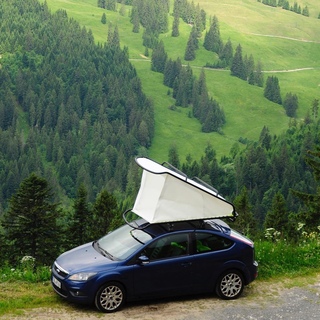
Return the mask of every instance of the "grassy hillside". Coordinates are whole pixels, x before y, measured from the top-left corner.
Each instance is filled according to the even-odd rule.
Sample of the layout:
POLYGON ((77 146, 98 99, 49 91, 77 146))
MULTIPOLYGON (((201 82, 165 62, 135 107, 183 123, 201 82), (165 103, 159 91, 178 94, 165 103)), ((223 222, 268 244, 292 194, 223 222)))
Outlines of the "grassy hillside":
MULTIPOLYGON (((155 103, 156 130, 149 156, 159 161, 166 161, 170 145, 176 144, 182 161, 189 152, 194 159, 200 157, 207 143, 211 143, 219 156, 228 154, 231 148, 241 137, 250 140, 257 140, 264 125, 268 127, 272 134, 277 134, 286 129, 289 121, 284 112, 283 107, 270 102, 263 97, 263 88, 251 86, 241 80, 230 76, 229 71, 206 69, 206 76, 209 94, 219 101, 225 112, 227 121, 222 134, 213 133, 207 134, 201 132, 201 126, 197 120, 188 117, 189 110, 180 108, 174 112, 168 108, 174 101, 167 94, 168 88, 162 85, 162 75, 150 71, 150 61, 143 56, 145 50, 142 44, 142 31, 138 34, 134 34, 128 16, 131 7, 127 7, 126 16, 97 8, 97 0, 46 0, 53 12, 60 8, 65 9, 69 15, 92 31, 97 42, 106 42, 109 22, 119 27, 121 45, 129 47, 129 55, 141 79, 144 91, 155 103), (107 26, 100 22, 103 11, 107 16, 107 26)), ((213 0, 201 0, 197 2, 206 11, 209 25, 209 17, 215 15, 219 18, 221 36, 225 41, 230 38, 234 48, 240 43, 243 49, 243 55, 253 55, 255 62, 262 61, 266 81, 268 75, 276 75, 279 81, 283 98, 288 91, 297 94, 299 100, 298 119, 303 118, 311 106, 313 100, 319 98, 320 59, 320 21, 317 17, 320 11, 320 4, 318 0, 298 1, 301 8, 308 6, 310 18, 283 9, 266 6, 255 0, 213 0)), ((191 27, 180 21, 180 37, 171 38, 171 30, 161 36, 168 54, 173 59, 183 56, 191 27)), ((202 48, 203 34, 196 60, 190 62, 196 76, 202 68, 207 62, 214 62, 214 55, 202 48)), ((172 27, 172 16, 168 26, 172 27)))

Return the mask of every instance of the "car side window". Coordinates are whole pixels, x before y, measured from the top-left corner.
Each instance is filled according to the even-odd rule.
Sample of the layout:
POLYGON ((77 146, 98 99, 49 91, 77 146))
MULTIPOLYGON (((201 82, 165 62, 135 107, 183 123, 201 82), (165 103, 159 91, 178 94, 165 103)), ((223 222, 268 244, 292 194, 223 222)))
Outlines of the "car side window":
POLYGON ((212 234, 208 233, 196 233, 196 249, 197 253, 213 251, 217 251, 226 249, 232 246, 233 242, 232 240, 212 234))
POLYGON ((153 260, 163 259, 173 257, 185 255, 188 253, 188 233, 181 233, 179 234, 169 235, 161 238, 161 239, 156 240, 152 243, 144 250, 144 254, 152 261, 153 260))

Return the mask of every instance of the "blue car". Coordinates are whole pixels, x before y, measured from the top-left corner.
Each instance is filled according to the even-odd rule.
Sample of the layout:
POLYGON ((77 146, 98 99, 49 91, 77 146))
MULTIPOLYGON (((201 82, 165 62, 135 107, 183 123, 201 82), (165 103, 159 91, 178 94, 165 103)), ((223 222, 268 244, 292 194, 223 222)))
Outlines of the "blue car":
POLYGON ((215 292, 223 299, 234 299, 240 296, 244 287, 255 279, 257 275, 257 264, 254 259, 254 247, 251 241, 228 227, 220 221, 210 220, 191 222, 181 222, 155 225, 141 222, 137 223, 138 228, 127 224, 98 240, 76 248, 63 254, 54 262, 52 270, 52 285, 56 292, 63 297, 71 301, 91 304, 94 303, 99 310, 105 312, 113 312, 121 308, 126 301, 150 298, 174 296, 188 294, 215 292))
POLYGON ((253 242, 229 227, 223 220, 216 218, 219 214, 226 218, 235 214, 234 207, 206 185, 182 176, 171 168, 167 169, 149 159, 139 158, 137 162, 144 170, 141 186, 133 209, 129 210, 139 217, 129 222, 125 215, 126 224, 98 240, 73 249, 60 255, 53 264, 51 281, 54 289, 60 296, 74 302, 93 304, 102 312, 116 312, 128 301, 144 299, 214 292, 223 299, 234 299, 240 296, 245 286, 257 277, 257 264, 255 260, 253 242), (212 211, 212 203, 216 209, 212 211), (210 219, 205 216, 215 217, 210 219))

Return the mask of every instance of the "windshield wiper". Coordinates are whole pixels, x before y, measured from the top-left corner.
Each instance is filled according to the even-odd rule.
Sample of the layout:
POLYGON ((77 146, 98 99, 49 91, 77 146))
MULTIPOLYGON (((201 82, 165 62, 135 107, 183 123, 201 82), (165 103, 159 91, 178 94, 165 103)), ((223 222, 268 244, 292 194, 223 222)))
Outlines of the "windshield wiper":
POLYGON ((107 257, 112 260, 114 260, 114 256, 110 254, 110 253, 100 246, 99 242, 97 241, 96 243, 99 250, 103 256, 107 257))

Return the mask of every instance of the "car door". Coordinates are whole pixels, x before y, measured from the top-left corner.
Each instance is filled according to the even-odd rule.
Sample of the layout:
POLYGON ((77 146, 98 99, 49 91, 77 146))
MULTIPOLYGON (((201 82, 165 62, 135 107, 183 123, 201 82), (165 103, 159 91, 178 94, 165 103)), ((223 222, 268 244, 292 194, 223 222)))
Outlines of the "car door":
POLYGON ((192 271, 192 258, 189 254, 189 234, 185 232, 167 235, 166 235, 154 241, 145 248, 140 254, 140 255, 148 257, 148 262, 143 264, 138 264, 134 266, 134 289, 136 297, 145 296, 151 297, 154 296, 163 296, 183 294, 191 290, 193 286, 192 271))
POLYGON ((209 292, 214 290, 214 285, 219 275, 223 272, 225 263, 232 258, 230 255, 230 249, 234 244, 232 240, 219 235, 208 232, 194 232, 194 243, 193 247, 195 252, 193 256, 194 285, 194 292, 209 292))

